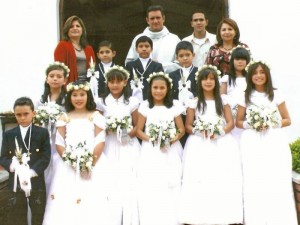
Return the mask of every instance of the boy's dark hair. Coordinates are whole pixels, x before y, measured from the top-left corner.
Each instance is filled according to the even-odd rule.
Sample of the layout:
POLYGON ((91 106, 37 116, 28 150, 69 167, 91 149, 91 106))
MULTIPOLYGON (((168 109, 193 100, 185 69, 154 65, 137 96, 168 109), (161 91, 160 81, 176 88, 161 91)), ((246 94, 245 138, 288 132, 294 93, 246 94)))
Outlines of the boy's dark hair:
MULTIPOLYGON (((241 59, 246 60, 246 66, 250 61, 250 54, 248 50, 243 47, 237 47, 232 51, 230 60, 229 65, 229 69, 228 73, 229 79, 228 81, 230 86, 232 83, 234 87, 236 84, 236 74, 234 64, 234 60, 237 60, 241 59)), ((245 69, 242 72, 242 74, 245 78, 247 74, 247 73, 245 69)))
POLYGON ((148 42, 150 45, 152 50, 153 48, 153 42, 148 36, 142 35, 144 36, 141 36, 137 39, 135 45, 137 49, 139 43, 144 42, 148 42))
MULTIPOLYGON (((127 79, 126 75, 124 73, 117 69, 112 69, 106 73, 107 80, 107 84, 109 81, 115 80, 122 81, 127 79)), ((130 91, 128 83, 127 84, 123 89, 121 95, 125 96, 124 97, 124 102, 125 104, 129 104, 130 91)), ((110 94, 110 89, 109 91, 108 85, 106 84, 104 93, 102 97, 103 97, 103 101, 105 105, 106 104, 105 101, 106 97, 110 94)))
MULTIPOLYGON (((91 91, 91 89, 85 92, 87 92, 87 99, 86 108, 88 111, 92 111, 96 109, 96 103, 94 101, 93 95, 91 91)), ((74 90, 74 89, 70 91, 68 91, 66 97, 65 106, 66 112, 69 112, 75 109, 71 101, 71 96, 74 90)), ((82 81, 78 80, 72 83, 74 85, 78 85, 78 86, 82 84, 82 85, 86 85, 87 83, 86 81, 82 81)))
POLYGON ((107 40, 104 40, 100 42, 97 47, 97 52, 99 52, 100 48, 103 47, 107 47, 113 51, 117 51, 115 49, 115 47, 112 42, 107 40))
POLYGON ((187 41, 180 41, 177 45, 175 51, 176 55, 178 54, 179 50, 188 50, 192 52, 190 53, 194 53, 193 45, 189 42, 187 41))
POLYGON ((164 15, 165 17, 164 8, 160 5, 151 5, 153 6, 149 6, 146 11, 146 15, 147 17, 149 16, 149 12, 156 11, 160 11, 163 17, 164 15))
POLYGON ((197 13, 199 13, 203 14, 206 20, 207 20, 206 13, 204 10, 200 9, 195 9, 197 10, 194 10, 191 16, 191 22, 193 19, 193 15, 197 13))
POLYGON ((153 82, 153 81, 158 80, 164 80, 166 82, 167 86, 167 93, 164 99, 164 104, 167 108, 171 108, 173 105, 172 89, 170 81, 168 81, 166 77, 162 76, 156 76, 152 78, 149 83, 148 94, 149 109, 154 107, 154 102, 152 94, 152 90, 151 90, 153 82))
POLYGON ((29 97, 19 97, 21 98, 16 99, 14 103, 13 109, 15 109, 16 106, 30 106, 30 108, 33 112, 34 110, 34 105, 32 101, 29 97))

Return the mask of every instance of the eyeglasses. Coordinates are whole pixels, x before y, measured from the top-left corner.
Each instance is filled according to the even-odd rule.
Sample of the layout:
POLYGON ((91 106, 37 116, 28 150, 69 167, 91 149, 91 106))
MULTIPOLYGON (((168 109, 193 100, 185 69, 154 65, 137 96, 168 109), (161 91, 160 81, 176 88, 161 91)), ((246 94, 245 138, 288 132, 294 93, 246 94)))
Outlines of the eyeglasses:
POLYGON ((200 21, 201 22, 205 21, 206 20, 202 18, 199 18, 191 20, 194 22, 200 21))

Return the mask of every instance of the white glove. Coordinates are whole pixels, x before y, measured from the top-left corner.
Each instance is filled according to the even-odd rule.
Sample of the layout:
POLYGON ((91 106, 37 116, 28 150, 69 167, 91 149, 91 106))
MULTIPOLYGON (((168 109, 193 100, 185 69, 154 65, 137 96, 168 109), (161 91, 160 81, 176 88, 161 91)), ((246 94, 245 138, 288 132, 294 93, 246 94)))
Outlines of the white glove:
POLYGON ((243 124, 243 128, 246 129, 250 129, 251 128, 250 124, 246 121, 244 121, 243 124))
POLYGON ((25 193, 26 197, 30 196, 31 186, 31 172, 29 166, 27 164, 23 164, 17 169, 18 171, 19 180, 21 188, 25 193))

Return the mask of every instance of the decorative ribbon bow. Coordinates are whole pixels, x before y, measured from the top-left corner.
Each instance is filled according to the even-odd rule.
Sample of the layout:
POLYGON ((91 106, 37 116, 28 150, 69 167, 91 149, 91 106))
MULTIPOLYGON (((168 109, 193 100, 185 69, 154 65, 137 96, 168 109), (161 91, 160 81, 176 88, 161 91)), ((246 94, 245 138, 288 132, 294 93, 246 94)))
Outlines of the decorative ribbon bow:
POLYGON ((99 79, 99 71, 95 71, 92 69, 88 69, 87 74, 87 78, 90 78, 90 83, 91 89, 94 99, 98 98, 98 80, 96 79, 99 79))

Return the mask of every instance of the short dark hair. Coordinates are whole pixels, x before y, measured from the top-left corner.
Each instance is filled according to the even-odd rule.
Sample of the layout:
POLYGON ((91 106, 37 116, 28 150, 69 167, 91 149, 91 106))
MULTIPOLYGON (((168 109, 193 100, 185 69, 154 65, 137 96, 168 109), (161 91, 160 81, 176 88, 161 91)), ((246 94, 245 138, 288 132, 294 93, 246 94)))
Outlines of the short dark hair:
POLYGON ((152 5, 148 7, 146 11, 146 17, 150 16, 149 15, 149 12, 156 11, 160 11, 163 17, 164 15, 165 17, 164 8, 160 5, 152 5))
POLYGON ((188 50, 192 52, 190 53, 194 53, 193 45, 189 42, 187 41, 180 41, 177 45, 175 51, 176 55, 178 54, 179 50, 188 50))
POLYGON ((18 106, 29 106, 32 111, 34 111, 34 105, 32 101, 29 97, 21 97, 17 99, 16 99, 14 103, 13 109, 14 109, 18 106))
POLYGON ((113 51, 117 51, 115 49, 115 47, 112 42, 107 40, 104 40, 100 42, 97 47, 97 52, 99 52, 100 48, 103 47, 107 47, 113 51))
POLYGON ((135 45, 137 49, 139 43, 144 42, 148 42, 150 45, 152 50, 153 48, 153 41, 148 36, 142 35, 144 36, 141 36, 137 39, 135 45))
POLYGON ((207 20, 206 13, 204 10, 200 9, 195 9, 197 10, 194 10, 191 16, 191 22, 193 19, 193 15, 197 13, 199 13, 203 14, 206 20, 207 20))

